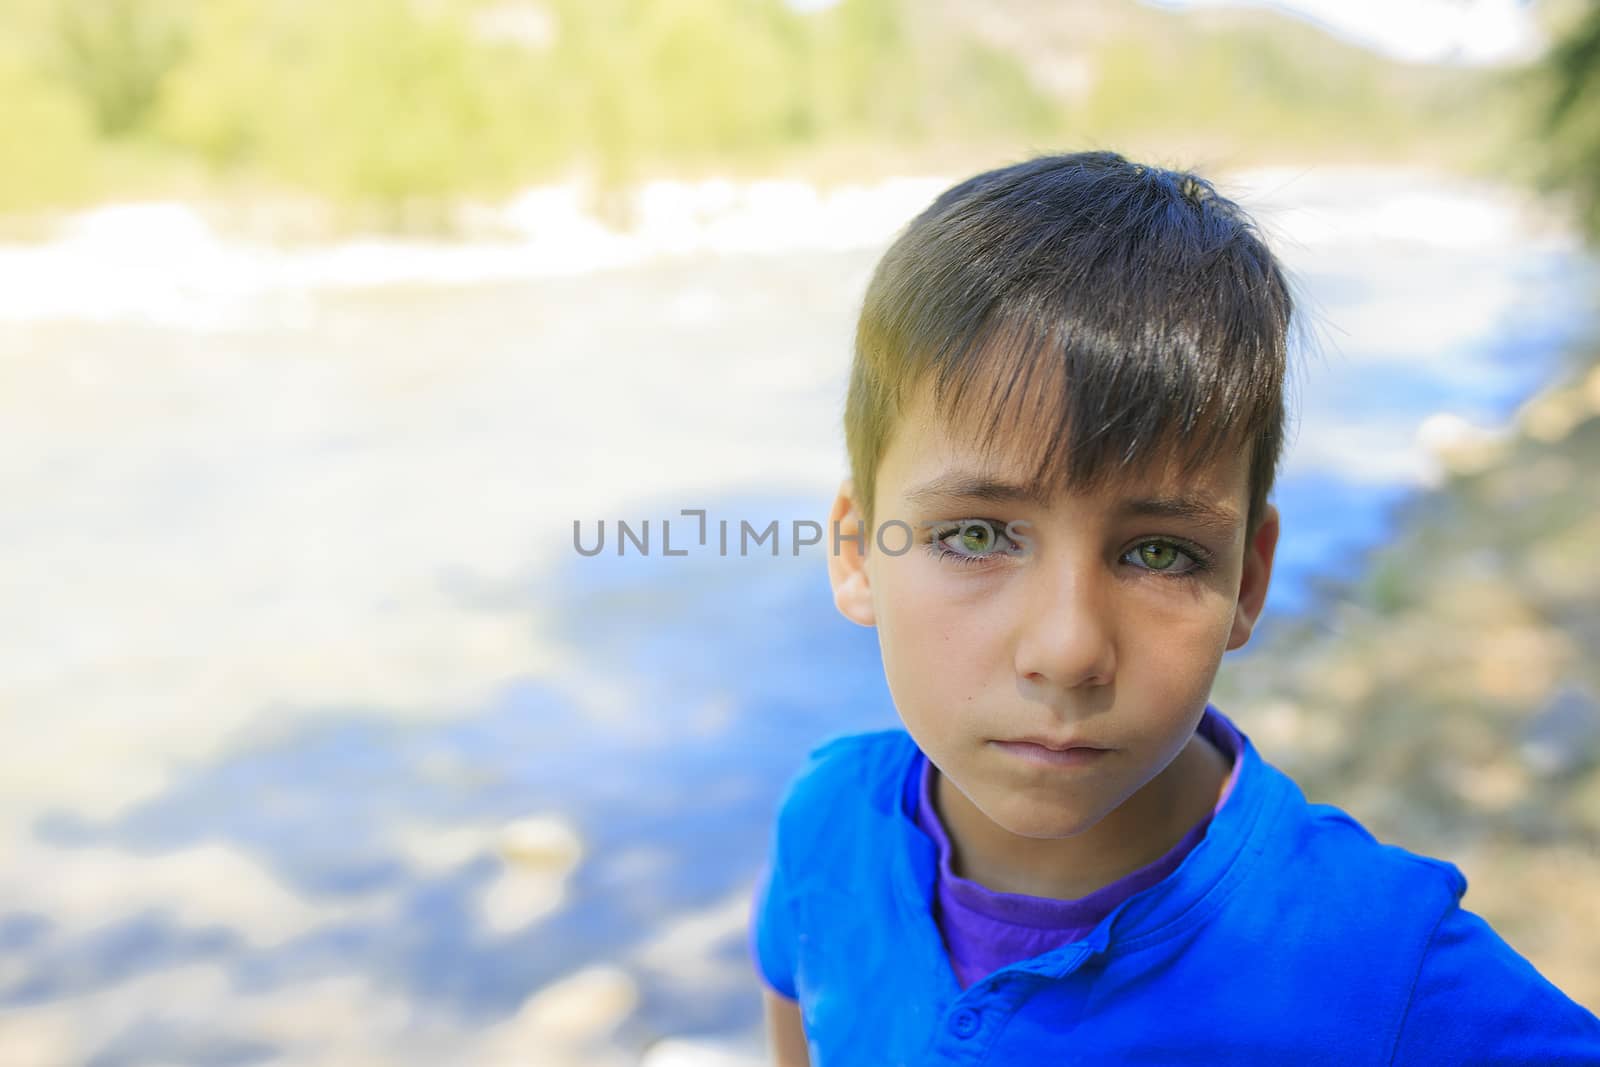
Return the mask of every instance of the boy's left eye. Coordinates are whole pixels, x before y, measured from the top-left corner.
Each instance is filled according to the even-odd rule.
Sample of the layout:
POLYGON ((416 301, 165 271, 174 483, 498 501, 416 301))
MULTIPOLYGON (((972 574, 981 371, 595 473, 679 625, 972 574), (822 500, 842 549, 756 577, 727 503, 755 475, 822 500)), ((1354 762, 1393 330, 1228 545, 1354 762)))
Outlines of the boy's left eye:
POLYGON ((1123 558, 1137 557, 1141 569, 1174 577, 1189 577, 1196 576, 1208 568, 1209 562, 1200 550, 1191 550, 1176 542, 1165 540, 1152 540, 1142 542, 1129 551, 1123 558), (1188 561, 1188 567, 1180 566, 1183 559, 1188 561))

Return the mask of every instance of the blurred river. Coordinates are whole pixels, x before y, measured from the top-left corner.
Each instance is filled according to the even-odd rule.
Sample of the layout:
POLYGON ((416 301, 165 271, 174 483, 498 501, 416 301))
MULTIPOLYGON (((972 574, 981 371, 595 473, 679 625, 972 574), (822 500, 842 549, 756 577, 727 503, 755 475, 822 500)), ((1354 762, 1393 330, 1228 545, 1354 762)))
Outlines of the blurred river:
MULTIPOLYGON (((221 238, 187 207, 134 204, 79 217, 49 245, 0 247, 0 727, 0 1064, 632 1064, 742 1064, 757 1046, 757 983, 744 954, 744 921, 776 794, 809 745, 828 733, 893 723, 873 635, 834 616, 818 546, 792 553, 791 520, 821 520, 845 462, 838 427, 854 314, 871 268, 888 237, 946 182, 913 179, 823 194, 792 183, 648 187, 631 235, 605 233, 563 192, 540 191, 481 221, 493 234, 455 245, 376 241, 282 249, 221 238), (717 524, 780 522, 779 554, 718 555, 717 524), (650 554, 616 555, 616 520, 651 528, 650 554), (608 547, 592 559, 573 551, 574 519, 590 544, 603 518, 608 547), (698 545, 693 508, 706 509, 710 544, 698 545)), ((1422 172, 1285 168, 1220 181, 1257 214, 1298 279, 1322 341, 1294 376, 1299 423, 1277 499, 1285 521, 1272 612, 1315 612, 1320 588, 1358 572, 1360 551, 1384 539, 1392 506, 1438 474, 1430 443, 1505 423, 1590 326, 1600 271, 1512 194, 1422 172)))

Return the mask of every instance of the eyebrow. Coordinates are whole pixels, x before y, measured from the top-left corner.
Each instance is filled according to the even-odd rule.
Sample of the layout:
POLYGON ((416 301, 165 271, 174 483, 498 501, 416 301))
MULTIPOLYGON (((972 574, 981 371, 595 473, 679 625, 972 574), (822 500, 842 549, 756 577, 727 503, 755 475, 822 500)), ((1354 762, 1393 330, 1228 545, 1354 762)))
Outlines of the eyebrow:
MULTIPOLYGON (((938 476, 912 489, 906 497, 916 507, 926 507, 940 503, 958 501, 978 501, 992 503, 1028 503, 1043 507, 1048 506, 1049 500, 1029 487, 982 475, 951 473, 938 476)), ((1197 497, 1181 495, 1164 495, 1152 497, 1131 497, 1120 500, 1115 509, 1118 517, 1139 516, 1174 518, 1213 529, 1220 533, 1231 533, 1239 524, 1239 516, 1231 509, 1215 505, 1197 497)))

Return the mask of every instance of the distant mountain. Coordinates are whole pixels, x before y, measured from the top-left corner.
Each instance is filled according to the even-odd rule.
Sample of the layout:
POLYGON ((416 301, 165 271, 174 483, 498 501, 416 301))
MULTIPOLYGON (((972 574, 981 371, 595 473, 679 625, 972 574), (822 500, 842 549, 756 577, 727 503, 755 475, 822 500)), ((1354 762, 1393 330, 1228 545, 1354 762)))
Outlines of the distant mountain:
POLYGON ((965 36, 1016 61, 1033 87, 1061 108, 1061 134, 1090 141, 1172 146, 1178 152, 1197 150, 1227 161, 1335 156, 1377 161, 1440 162, 1475 168, 1493 156, 1493 136, 1510 107, 1485 71, 1395 60, 1336 36, 1300 18, 1264 7, 1206 6, 1182 10, 1118 0, 918 0, 919 21, 941 33, 965 36))

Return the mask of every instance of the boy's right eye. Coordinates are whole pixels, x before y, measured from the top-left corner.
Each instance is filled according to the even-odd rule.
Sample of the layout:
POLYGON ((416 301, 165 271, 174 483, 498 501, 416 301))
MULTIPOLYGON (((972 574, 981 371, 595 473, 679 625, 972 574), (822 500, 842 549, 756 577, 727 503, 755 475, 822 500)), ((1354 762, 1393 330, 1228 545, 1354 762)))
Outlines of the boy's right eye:
POLYGON ((996 555, 1013 553, 1021 547, 1006 531, 1006 524, 991 519, 966 519, 935 526, 932 531, 931 542, 938 555, 960 561, 974 561, 986 559, 996 555))

